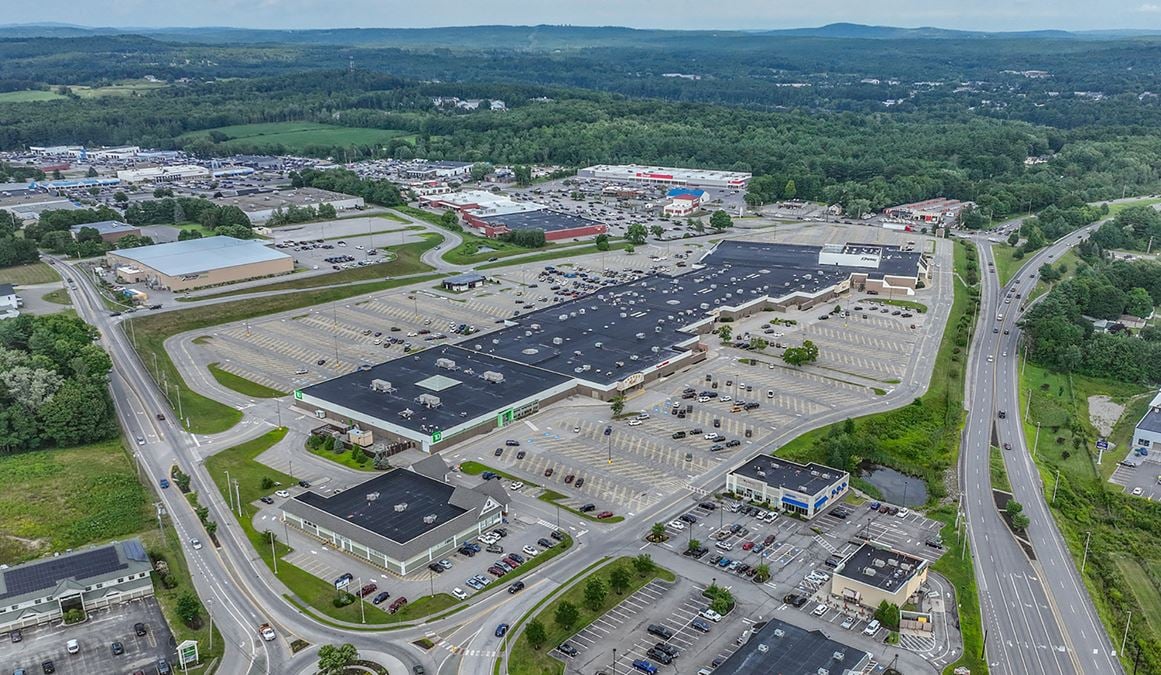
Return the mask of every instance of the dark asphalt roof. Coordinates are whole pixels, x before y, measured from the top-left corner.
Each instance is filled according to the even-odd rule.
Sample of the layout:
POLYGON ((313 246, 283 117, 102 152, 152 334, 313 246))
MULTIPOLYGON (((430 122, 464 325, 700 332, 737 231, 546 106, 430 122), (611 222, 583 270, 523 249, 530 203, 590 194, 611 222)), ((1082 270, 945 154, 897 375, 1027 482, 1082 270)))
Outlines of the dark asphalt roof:
POLYGON ((6 296, 15 294, 15 291, 13 285, 8 283, 3 283, 5 284, 0 284, 0 296, 6 296))
POLYGON ((1161 433, 1161 410, 1152 407, 1144 416, 1137 425, 1138 430, 1139 429, 1156 433, 1161 433))
POLYGON ((512 404, 569 380, 564 376, 451 345, 441 345, 379 364, 366 371, 357 371, 304 388, 301 393, 425 434, 451 428, 482 415, 506 408, 512 404), (417 400, 423 393, 440 397, 440 407, 428 408, 417 400), (490 371, 500 373, 504 381, 497 383, 482 379, 483 374, 490 371), (373 380, 381 380, 390 384, 392 391, 372 390, 373 380), (437 366, 438 359, 450 359, 455 365, 455 371, 437 366), (411 410, 410 418, 400 415, 405 410, 411 410), (446 379, 430 380, 435 375, 446 379))
POLYGON ((0 599, 7 604, 15 604, 14 599, 25 595, 42 597, 63 582, 74 581, 83 587, 99 580, 113 579, 151 568, 144 550, 138 540, 130 540, 96 548, 68 553, 15 566, 0 572, 0 599))
POLYGON ((492 226, 503 226, 511 230, 530 230, 539 229, 548 232, 582 228, 600 225, 600 222, 571 214, 547 209, 482 217, 478 219, 492 226))
POLYGON ((763 482, 773 487, 786 488, 798 491, 808 495, 814 495, 827 488, 845 475, 843 471, 815 463, 804 465, 768 455, 758 455, 736 470, 735 473, 763 482))
POLYGON ((876 547, 868 543, 864 544, 847 558, 836 572, 849 579, 893 593, 903 586, 919 570, 924 561, 905 554, 876 547))
POLYGON ((467 512, 466 508, 461 508, 450 503, 455 488, 448 484, 405 469, 394 469, 344 491, 327 496, 308 491, 295 497, 297 501, 319 509, 335 517, 403 545, 427 532, 436 528, 467 512))
POLYGON ((486 276, 476 272, 468 272, 449 277, 444 279, 443 282, 446 285, 456 285, 474 283, 486 280, 486 276))
POLYGON ((776 619, 771 619, 741 647, 712 672, 716 675, 816 675, 823 671, 838 675, 848 670, 860 670, 870 659, 870 654, 859 649, 828 638, 817 630, 810 631, 776 619), (841 653, 841 660, 835 657, 841 653))

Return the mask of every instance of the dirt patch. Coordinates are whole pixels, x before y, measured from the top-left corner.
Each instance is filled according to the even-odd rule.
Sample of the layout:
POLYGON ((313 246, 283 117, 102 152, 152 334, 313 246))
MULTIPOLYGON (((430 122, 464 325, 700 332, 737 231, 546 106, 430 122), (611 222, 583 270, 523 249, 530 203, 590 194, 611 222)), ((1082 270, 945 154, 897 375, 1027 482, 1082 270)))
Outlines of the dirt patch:
POLYGON ((1112 432, 1114 426, 1124 412, 1124 406, 1114 402, 1109 397, 1102 395, 1095 395, 1088 398, 1088 405, 1090 421, 1102 436, 1108 437, 1112 432))

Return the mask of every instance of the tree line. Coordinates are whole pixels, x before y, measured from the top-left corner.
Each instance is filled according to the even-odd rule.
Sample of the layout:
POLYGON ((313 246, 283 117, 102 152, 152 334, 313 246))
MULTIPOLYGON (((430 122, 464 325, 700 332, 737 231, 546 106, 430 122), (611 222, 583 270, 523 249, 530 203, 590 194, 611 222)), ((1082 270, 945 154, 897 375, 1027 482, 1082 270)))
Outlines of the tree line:
POLYGON ((61 314, 37 316, 24 314, 0 323, 0 450, 8 452, 95 442, 113 437, 117 430, 112 403, 105 381, 112 365, 110 358, 97 344, 97 330, 77 317, 61 314))

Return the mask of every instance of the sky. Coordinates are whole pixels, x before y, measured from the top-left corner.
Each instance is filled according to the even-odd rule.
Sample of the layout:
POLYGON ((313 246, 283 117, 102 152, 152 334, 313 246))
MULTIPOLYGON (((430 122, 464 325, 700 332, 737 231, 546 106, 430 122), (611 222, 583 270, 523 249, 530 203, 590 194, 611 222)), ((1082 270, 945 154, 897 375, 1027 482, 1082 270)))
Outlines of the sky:
POLYGON ((53 22, 93 26, 140 27, 215 26, 292 29, 356 27, 426 27, 494 24, 544 24, 613 25, 643 28, 692 29, 767 29, 812 26, 841 22, 911 27, 923 26, 990 31, 1045 29, 1081 30, 1122 28, 1161 29, 1161 0, 814 0, 805 3, 782 0, 731 0, 724 2, 681 0, 427 0, 423 2, 395 0, 120 0, 3 0, 2 24, 53 22))

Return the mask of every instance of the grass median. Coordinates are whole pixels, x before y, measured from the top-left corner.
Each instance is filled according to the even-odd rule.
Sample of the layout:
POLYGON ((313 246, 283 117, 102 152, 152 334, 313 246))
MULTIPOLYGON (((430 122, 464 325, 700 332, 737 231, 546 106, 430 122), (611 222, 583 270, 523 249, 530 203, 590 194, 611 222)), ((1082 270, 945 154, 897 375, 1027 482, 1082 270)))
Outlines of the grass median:
POLYGON ((209 363, 207 368, 218 383, 243 395, 258 398, 276 398, 286 395, 286 392, 282 392, 222 369, 219 363, 209 363))
POLYGON ((184 416, 189 419, 189 431, 201 434, 219 433, 232 427, 242 419, 242 413, 231 407, 199 394, 188 387, 178 372, 164 346, 165 340, 180 333, 341 300, 358 295, 386 290, 406 285, 422 283, 440 278, 440 273, 417 277, 383 280, 359 284, 199 306, 177 311, 138 316, 122 324, 143 363, 158 383, 168 382, 170 401, 176 411, 179 395, 184 416))
POLYGON ((656 579, 673 582, 676 576, 668 570, 652 564, 650 570, 644 573, 634 567, 633 558, 623 557, 587 574, 566 591, 555 598, 524 623, 524 629, 513 645, 508 661, 508 675, 554 675, 564 673, 564 662, 549 655, 553 649, 609 611, 642 587, 656 579), (529 639, 529 626, 535 620, 545 629, 545 641, 537 648, 529 639), (575 620, 563 625, 558 621, 560 609, 567 602, 577 610, 575 620), (586 598, 586 587, 593 579, 605 589, 599 603, 595 597, 586 598), (618 569, 628 571, 628 583, 618 592, 614 591, 613 577, 618 569))

